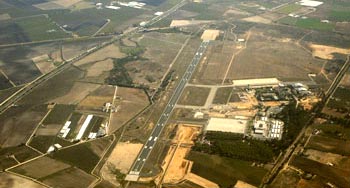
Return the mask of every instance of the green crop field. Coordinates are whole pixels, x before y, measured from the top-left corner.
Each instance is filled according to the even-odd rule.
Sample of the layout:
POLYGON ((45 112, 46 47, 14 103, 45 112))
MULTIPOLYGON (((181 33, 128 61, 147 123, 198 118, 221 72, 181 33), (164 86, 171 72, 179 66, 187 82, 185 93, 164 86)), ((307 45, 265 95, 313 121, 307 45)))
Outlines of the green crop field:
POLYGON ((287 5, 282 7, 278 9, 277 8, 277 12, 287 14, 294 12, 300 9, 302 6, 297 4, 289 4, 287 5))
POLYGON ((296 26, 307 29, 311 29, 325 31, 332 31, 334 29, 334 25, 330 23, 323 23, 318 19, 310 18, 306 18, 308 19, 298 19, 296 23, 296 26))
POLYGON ((25 18, 16 20, 15 22, 23 31, 29 38, 32 41, 36 41, 53 39, 64 38, 70 37, 70 35, 66 33, 55 24, 47 18, 44 16, 34 16, 36 17, 25 18))
POLYGON ((201 3, 188 3, 188 4, 182 7, 182 9, 188 11, 196 13, 198 13, 198 15, 194 17, 195 19, 202 20, 214 20, 221 19, 223 12, 218 11, 220 10, 212 9, 210 8, 209 4, 201 3))
POLYGON ((108 33, 117 31, 118 27, 129 20, 145 12, 144 10, 125 7, 118 10, 104 9, 98 9, 94 8, 79 10, 81 11, 71 11, 65 10, 52 12, 49 14, 51 18, 61 25, 67 25, 68 29, 75 32, 79 35, 90 35, 94 34, 97 30, 107 22, 107 19, 110 19, 110 23, 104 28, 102 32, 108 33))
POLYGON ((331 20, 339 21, 340 22, 346 21, 350 21, 350 13, 349 9, 348 11, 339 11, 333 10, 330 14, 330 16, 329 16, 331 20))

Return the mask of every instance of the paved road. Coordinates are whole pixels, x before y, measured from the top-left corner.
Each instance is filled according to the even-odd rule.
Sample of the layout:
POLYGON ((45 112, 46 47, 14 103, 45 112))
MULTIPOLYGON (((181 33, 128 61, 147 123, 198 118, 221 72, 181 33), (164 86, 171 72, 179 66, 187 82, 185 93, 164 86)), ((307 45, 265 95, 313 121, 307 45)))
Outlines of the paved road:
POLYGON ((129 173, 131 175, 135 175, 138 177, 146 161, 158 139, 162 131, 164 126, 167 122, 172 111, 174 107, 181 95, 188 81, 191 77, 195 69, 207 47, 209 43, 208 41, 202 42, 189 66, 188 66, 186 71, 173 93, 173 94, 163 112, 153 130, 149 138, 142 149, 132 167, 129 173))

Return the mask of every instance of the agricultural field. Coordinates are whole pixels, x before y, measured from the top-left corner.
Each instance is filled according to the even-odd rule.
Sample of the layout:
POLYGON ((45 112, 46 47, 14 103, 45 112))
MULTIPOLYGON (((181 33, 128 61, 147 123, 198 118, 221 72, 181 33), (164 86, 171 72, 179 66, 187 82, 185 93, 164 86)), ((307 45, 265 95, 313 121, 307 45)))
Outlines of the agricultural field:
POLYGON ((25 178, 14 175, 10 173, 4 172, 2 173, 0 173, 0 187, 7 187, 12 188, 19 187, 36 188, 43 188, 46 187, 39 184, 25 178))
POLYGON ((287 14, 294 12, 298 10, 303 6, 296 4, 291 3, 293 4, 289 4, 285 6, 283 6, 275 11, 278 11, 276 12, 287 14))
POLYGON ((109 9, 100 9, 93 8, 84 9, 77 11, 62 10, 51 12, 49 14, 50 18, 55 21, 62 26, 67 25, 66 29, 75 33, 81 36, 87 36, 92 35, 100 29, 107 21, 107 19, 110 19, 110 23, 100 32, 103 33, 113 33, 121 31, 127 27, 126 23, 128 23, 132 20, 136 17, 144 13, 144 10, 125 7, 122 8, 117 11, 109 9))
POLYGON ((31 133, 42 119, 46 113, 45 106, 39 106, 31 107, 26 106, 22 107, 13 107, 8 110, 4 113, 0 115, 0 127, 2 131, 0 133, 0 147, 3 148, 17 146, 25 143, 31 134, 31 133))
POLYGON ((111 138, 109 137, 104 137, 106 138, 101 138, 87 142, 76 145, 72 147, 66 148, 61 149, 54 153, 53 154, 53 158, 64 162, 71 165, 79 168, 88 173, 90 173, 94 168, 102 155, 111 142, 111 138), (82 156, 80 157, 75 157, 77 156, 82 156))
POLYGON ((258 186, 263 177, 267 171, 267 170, 261 167, 255 167, 251 165, 252 163, 250 162, 234 159, 216 156, 217 155, 210 155, 198 152, 191 151, 187 158, 189 160, 194 162, 192 169, 193 172, 224 187, 227 187, 235 184, 237 180, 241 180, 256 186, 258 186))
POLYGON ((4 148, 1 149, 0 154, 0 170, 3 170, 17 164, 19 163, 16 161, 23 162, 38 156, 40 154, 28 147, 23 145, 20 146, 16 146, 4 148))
POLYGON ((1 23, 0 31, 1 35, 0 36, 0 41, 2 44, 15 43, 23 42, 36 41, 56 39, 63 38, 68 38, 72 36, 65 32, 49 19, 43 15, 39 15, 39 16, 17 19, 14 21, 8 21, 2 24, 1 23))

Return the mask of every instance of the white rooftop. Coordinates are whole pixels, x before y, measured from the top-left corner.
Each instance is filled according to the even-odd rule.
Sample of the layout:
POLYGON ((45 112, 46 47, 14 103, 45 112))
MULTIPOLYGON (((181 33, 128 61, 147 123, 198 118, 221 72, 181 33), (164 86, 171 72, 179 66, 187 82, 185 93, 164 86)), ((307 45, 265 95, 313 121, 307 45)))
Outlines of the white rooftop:
POLYGON ((316 7, 323 4, 324 3, 320 1, 308 0, 303 0, 299 1, 299 4, 304 6, 315 7, 316 7))

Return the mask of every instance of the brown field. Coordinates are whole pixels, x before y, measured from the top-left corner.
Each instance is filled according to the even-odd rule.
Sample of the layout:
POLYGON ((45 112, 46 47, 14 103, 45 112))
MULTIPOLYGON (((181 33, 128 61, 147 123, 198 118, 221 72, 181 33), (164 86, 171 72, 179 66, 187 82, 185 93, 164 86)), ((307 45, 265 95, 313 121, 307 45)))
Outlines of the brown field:
POLYGON ((36 132, 35 135, 38 136, 55 136, 62 127, 62 125, 58 124, 47 124, 49 125, 45 125, 45 127, 41 126, 39 128, 36 132))
POLYGON ((43 183, 44 183, 53 187, 67 188, 78 187, 88 187, 92 182, 96 180, 93 176, 77 168, 73 167, 66 169, 42 179, 43 183))
POLYGON ((116 100, 116 105, 118 109, 118 111, 112 114, 109 127, 109 132, 113 132, 120 128, 120 127, 133 117, 149 104, 148 98, 144 92, 143 90, 138 89, 128 88, 118 87, 117 92, 117 97, 120 100, 116 100))
POLYGON ((343 86, 349 87, 350 85, 350 74, 348 73, 346 74, 345 75, 341 83, 343 86))
POLYGON ((161 80, 178 52, 181 48, 187 36, 183 34, 173 34, 165 33, 152 32, 144 34, 141 38, 132 39, 135 41, 138 41, 139 45, 145 48, 145 51, 142 55, 143 58, 148 60, 134 61, 127 64, 125 66, 130 76, 135 83, 141 83, 149 85, 151 88, 155 88, 159 86, 161 80))
POLYGON ((334 153, 342 155, 350 155, 350 141, 348 140, 343 140, 321 136, 312 136, 308 145, 307 144, 307 148, 309 148, 321 151, 334 153))
POLYGON ((108 148, 112 141, 112 138, 110 137, 106 137, 102 138, 96 139, 90 142, 89 142, 88 146, 91 151, 99 157, 101 158, 103 155, 106 149, 108 148))
POLYGON ((250 17, 242 19, 244 21, 258 23, 266 24, 270 24, 272 23, 271 20, 264 18, 260 16, 253 16, 251 17, 250 17))
POLYGON ((26 107, 19 108, 11 108, 4 113, 0 115, 0 147, 4 148, 6 147, 17 146, 21 144, 26 142, 26 141, 34 130, 38 123, 39 123, 46 113, 46 109, 42 108, 37 108, 29 109, 26 107))
POLYGON ((210 90, 210 88, 198 87, 191 86, 187 86, 184 90, 178 102, 178 104, 182 105, 186 105, 201 106, 205 105, 205 103, 209 94, 210 90))
POLYGON ((45 188, 45 186, 39 184, 27 179, 23 178, 19 176, 14 175, 7 172, 2 172, 4 173, 0 173, 0 187, 3 188, 45 188))
POLYGON ((261 78, 276 77, 281 80, 309 80, 308 75, 310 73, 319 73, 322 66, 322 61, 314 59, 311 55, 301 47, 292 42, 288 42, 288 40, 284 40, 268 36, 252 31, 251 37, 247 43, 247 48, 237 55, 228 73, 228 79, 240 79, 261 78))
POLYGON ((79 82, 75 82, 73 86, 67 94, 63 96, 57 98, 51 101, 51 102, 55 102, 61 104, 77 104, 82 100, 88 95, 95 90, 101 86, 100 84, 95 84, 79 82))
POLYGON ((122 38, 122 43, 126 46, 132 47, 136 47, 138 45, 136 43, 129 38, 122 38))
POLYGON ((112 44, 108 46, 93 53, 78 61, 74 63, 74 65, 79 66, 80 66, 93 62, 101 61, 110 58, 122 58, 127 56, 124 53, 120 52, 119 47, 114 44, 112 44))
POLYGON ((224 14, 224 16, 232 15, 239 16, 247 16, 251 15, 250 13, 239 9, 231 8, 227 10, 226 11, 224 14))
POLYGON ((21 165, 13 169, 11 169, 11 171, 27 176, 37 179, 43 178, 47 176, 68 168, 71 166, 57 160, 55 160, 49 157, 41 157, 39 158, 34 160, 30 162, 23 165, 21 165))
POLYGON ((204 24, 212 22, 213 21, 207 20, 209 21, 203 20, 172 20, 171 25, 170 23, 170 27, 181 27, 195 25, 204 24))
POLYGON ((330 60, 334 59, 334 57, 333 53, 345 54, 349 54, 350 53, 350 49, 339 48, 337 47, 329 46, 314 44, 309 44, 309 45, 313 52, 313 56, 316 57, 322 58, 323 59, 330 60))
POLYGON ((101 86, 94 91, 92 92, 86 97, 78 104, 78 109, 83 110, 92 110, 101 111, 102 108, 104 104, 109 102, 110 104, 113 100, 114 93, 115 91, 115 87, 111 86, 104 85, 102 86, 101 86))
POLYGON ((293 170, 294 169, 286 168, 288 169, 283 169, 276 177, 274 181, 271 183, 269 187, 272 188, 279 188, 292 187, 296 187, 300 179, 301 179, 297 171, 293 170))
POLYGON ((42 74, 45 74, 53 70, 54 68, 55 70, 55 67, 53 63, 54 62, 49 62, 50 58, 46 53, 45 55, 43 55, 32 58, 32 60, 35 64, 42 74))
POLYGON ((225 76, 225 74, 229 66, 233 59, 233 54, 240 50, 236 47, 240 46, 231 41, 226 41, 222 42, 220 41, 216 41, 211 43, 213 45, 209 45, 206 52, 205 51, 204 57, 201 61, 199 65, 197 66, 196 71, 193 76, 191 82, 195 83, 208 84, 221 84, 225 76))
POLYGON ((350 172, 347 168, 347 171, 345 170, 340 169, 336 167, 332 167, 312 160, 297 156, 298 157, 295 157, 291 163, 291 165, 306 172, 308 172, 314 174, 321 177, 324 180, 340 187, 345 187, 349 185, 350 185, 350 180, 346 177, 350 177, 350 172))
POLYGON ((114 67, 113 61, 112 59, 108 59, 106 60, 97 62, 92 65, 87 71, 87 77, 96 77, 100 76, 103 72, 112 70, 114 67))
POLYGON ((337 21, 335 30, 342 33, 346 34, 350 34, 350 23, 348 22, 338 22, 337 21))

